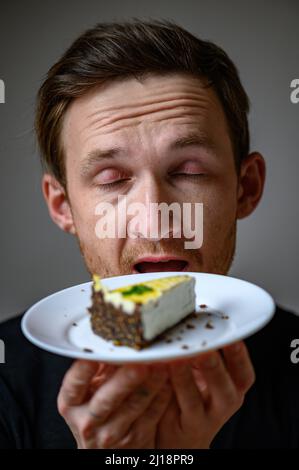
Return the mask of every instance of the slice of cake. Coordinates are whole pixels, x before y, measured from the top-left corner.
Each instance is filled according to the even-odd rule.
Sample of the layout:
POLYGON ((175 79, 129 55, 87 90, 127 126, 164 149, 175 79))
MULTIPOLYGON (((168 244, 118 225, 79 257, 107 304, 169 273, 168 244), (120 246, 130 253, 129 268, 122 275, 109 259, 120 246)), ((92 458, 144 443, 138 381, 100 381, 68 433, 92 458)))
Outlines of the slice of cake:
POLYGON ((112 290, 108 290, 102 283, 99 276, 93 275, 92 306, 88 309, 91 314, 91 323, 94 333, 108 340, 112 340, 117 345, 125 345, 139 350, 152 343, 156 337, 179 322, 195 310, 195 278, 188 275, 182 275, 166 277, 143 282, 112 290))

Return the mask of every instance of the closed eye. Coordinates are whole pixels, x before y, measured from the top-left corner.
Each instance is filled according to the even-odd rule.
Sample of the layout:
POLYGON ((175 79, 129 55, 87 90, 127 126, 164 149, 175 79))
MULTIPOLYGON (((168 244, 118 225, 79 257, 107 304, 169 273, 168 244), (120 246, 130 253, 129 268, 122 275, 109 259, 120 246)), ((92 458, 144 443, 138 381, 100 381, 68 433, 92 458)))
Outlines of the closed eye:
POLYGON ((200 178, 204 176, 202 165, 200 165, 197 161, 193 160, 187 160, 177 167, 172 169, 172 171, 168 173, 173 177, 178 178, 183 178, 191 180, 192 179, 196 179, 200 178))
POLYGON ((122 179, 118 180, 108 183, 97 184, 96 186, 101 188, 102 189, 106 190, 116 188, 118 186, 120 186, 129 180, 129 178, 125 178, 127 179, 122 179))
POLYGON ((106 190, 114 188, 123 184, 130 179, 130 175, 126 172, 117 168, 113 167, 108 167, 99 172, 96 176, 94 180, 94 185, 102 189, 106 189, 106 190))
POLYGON ((197 178, 205 176, 205 174, 203 173, 186 173, 180 172, 182 173, 172 173, 171 175, 172 177, 176 177, 191 178, 197 178))

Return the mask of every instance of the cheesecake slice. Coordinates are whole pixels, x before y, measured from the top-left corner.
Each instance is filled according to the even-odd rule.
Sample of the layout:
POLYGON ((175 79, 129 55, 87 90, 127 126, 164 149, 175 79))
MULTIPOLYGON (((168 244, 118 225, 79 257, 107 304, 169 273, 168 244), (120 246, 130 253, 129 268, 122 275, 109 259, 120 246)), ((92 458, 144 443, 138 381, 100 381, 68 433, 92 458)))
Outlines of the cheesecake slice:
POLYGON ((91 325, 94 333, 108 340, 112 340, 115 345, 124 345, 137 349, 141 349, 152 343, 159 335, 175 325, 195 311, 195 278, 188 275, 180 275, 160 278, 112 290, 108 290, 103 284, 98 275, 93 275, 92 304, 89 310, 91 317, 91 325))

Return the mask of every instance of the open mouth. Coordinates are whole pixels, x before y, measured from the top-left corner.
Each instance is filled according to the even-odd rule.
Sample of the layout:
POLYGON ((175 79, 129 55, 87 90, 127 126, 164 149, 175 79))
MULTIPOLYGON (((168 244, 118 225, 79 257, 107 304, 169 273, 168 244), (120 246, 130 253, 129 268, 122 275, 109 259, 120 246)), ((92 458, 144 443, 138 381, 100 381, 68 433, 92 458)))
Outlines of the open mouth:
POLYGON ((188 262, 184 260, 172 259, 171 260, 159 261, 144 261, 134 264, 134 270, 138 273, 158 272, 163 271, 187 271, 188 262))

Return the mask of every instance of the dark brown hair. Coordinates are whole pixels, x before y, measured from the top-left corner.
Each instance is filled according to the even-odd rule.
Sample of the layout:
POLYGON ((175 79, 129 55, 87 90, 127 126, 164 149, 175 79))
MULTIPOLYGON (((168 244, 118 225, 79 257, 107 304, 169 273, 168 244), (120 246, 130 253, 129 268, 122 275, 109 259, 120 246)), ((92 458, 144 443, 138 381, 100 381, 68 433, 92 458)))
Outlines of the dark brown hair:
POLYGON ((38 93, 35 126, 42 162, 45 169, 53 174, 65 188, 66 182, 63 147, 60 136, 63 118, 67 108, 72 100, 83 95, 92 88, 110 80, 134 77, 138 80, 147 73, 170 74, 174 72, 186 73, 206 79, 208 86, 212 86, 221 101, 226 116, 233 146, 237 171, 242 160, 249 153, 249 136, 247 115, 249 110, 249 100, 240 80, 237 69, 226 53, 212 42, 199 39, 170 20, 142 20, 134 18, 130 21, 101 23, 85 32, 75 40, 59 61, 52 66, 38 93))

